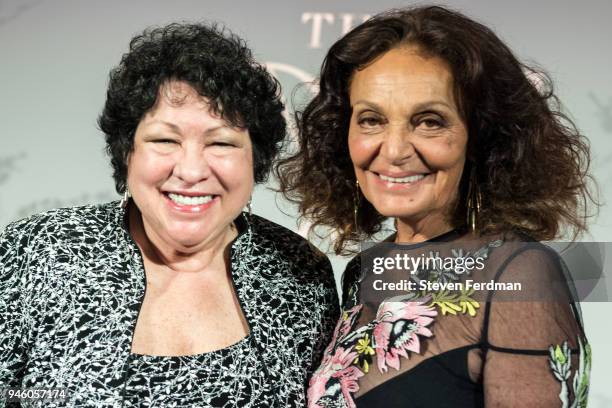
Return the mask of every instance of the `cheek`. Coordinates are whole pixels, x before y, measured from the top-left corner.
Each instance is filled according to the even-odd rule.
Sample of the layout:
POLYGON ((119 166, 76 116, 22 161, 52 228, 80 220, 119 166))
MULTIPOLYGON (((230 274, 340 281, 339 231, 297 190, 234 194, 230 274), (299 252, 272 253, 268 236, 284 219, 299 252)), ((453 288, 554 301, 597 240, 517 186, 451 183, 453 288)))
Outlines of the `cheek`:
POLYGON ((171 155, 163 156, 149 152, 143 149, 135 149, 135 151, 130 154, 128 161, 128 180, 137 180, 141 182, 151 183, 155 183, 166 180, 172 172, 174 164, 174 160, 171 155))
POLYGON ((349 131, 348 144, 350 157, 355 167, 365 168, 375 155, 377 148, 376 149, 377 144, 373 137, 368 138, 361 135, 354 134, 349 131))
POLYGON ((436 171, 436 180, 433 189, 436 199, 445 201, 450 197, 454 195, 457 191, 465 161, 465 150, 456 144, 450 143, 447 141, 442 141, 438 143, 429 143, 419 149, 429 168, 436 171))
POLYGON ((447 139, 448 140, 443 140, 429 141, 425 140, 420 143, 415 143, 415 150, 417 150, 427 164, 432 170, 445 171, 452 171, 462 167, 465 160, 465 146, 447 139))
POLYGON ((250 194, 254 184, 253 160, 251 151, 245 150, 240 150, 223 156, 209 157, 209 165, 223 186, 229 190, 238 191, 250 194))

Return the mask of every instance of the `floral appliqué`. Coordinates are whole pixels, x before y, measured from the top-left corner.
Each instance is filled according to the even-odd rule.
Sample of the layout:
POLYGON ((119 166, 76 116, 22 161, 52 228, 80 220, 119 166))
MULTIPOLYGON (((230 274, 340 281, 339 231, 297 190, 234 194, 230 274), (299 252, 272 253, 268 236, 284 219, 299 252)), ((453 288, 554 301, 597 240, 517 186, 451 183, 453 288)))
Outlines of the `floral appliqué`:
POLYGON ((363 305, 358 305, 343 314, 337 325, 331 342, 327 349, 322 363, 311 379, 308 394, 309 406, 317 408, 337 407, 340 399, 347 408, 354 408, 355 404, 351 394, 359 391, 358 379, 368 372, 372 361, 372 357, 376 356, 378 369, 383 373, 388 370, 388 366, 399 370, 400 357, 409 358, 409 352, 420 353, 420 337, 430 337, 433 333, 427 328, 437 314, 433 306, 427 304, 430 298, 420 300, 401 302, 382 302, 373 321, 353 331, 351 329, 363 305))
MULTIPOLYGON (((358 304, 343 313, 336 326, 330 343, 325 351, 322 363, 310 380, 308 394, 309 408, 356 407, 352 395, 359 390, 358 380, 368 373, 375 357, 377 367, 381 373, 386 373, 389 367, 400 370, 400 357, 409 358, 410 353, 419 353, 421 348, 421 339, 431 337, 433 334, 429 327, 438 313, 437 309, 444 315, 466 314, 472 317, 476 316, 480 304, 472 298, 473 290, 457 293, 442 291, 431 293, 423 292, 406 296, 400 300, 396 298, 381 302, 379 306, 374 320, 363 326, 353 330, 363 305, 358 304)), ((419 270, 414 278, 438 281, 457 280, 456 275, 450 270, 436 270, 419 270)), ((501 246, 503 241, 499 240, 489 243, 472 254, 453 249, 453 256, 462 258, 479 257, 487 259, 491 249, 501 246)), ((356 304, 359 282, 355 282, 348 295, 356 304)))

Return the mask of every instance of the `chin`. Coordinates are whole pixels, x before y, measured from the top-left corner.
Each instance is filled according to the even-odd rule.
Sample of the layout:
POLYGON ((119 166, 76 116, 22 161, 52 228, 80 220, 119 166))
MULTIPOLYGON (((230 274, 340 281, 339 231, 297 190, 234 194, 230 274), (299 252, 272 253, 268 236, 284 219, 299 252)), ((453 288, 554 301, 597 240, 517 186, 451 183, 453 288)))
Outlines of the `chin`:
POLYGON ((206 240, 210 236, 210 232, 206 226, 198 225, 186 225, 183 223, 170 226, 166 231, 166 237, 172 242, 185 247, 192 247, 206 240))
POLYGON ((190 248, 196 247, 206 240, 208 236, 183 234, 178 236, 176 235, 169 237, 170 239, 179 250, 181 248, 186 250, 190 248))
POLYGON ((420 214, 423 214, 427 212, 419 211, 411 211, 400 209, 392 209, 394 210, 387 211, 384 213, 381 212, 381 215, 388 218, 396 218, 410 220, 408 219, 418 218, 420 214))
POLYGON ((405 201, 409 199, 399 199, 395 196, 394 199, 383 202, 373 203, 376 210, 385 217, 396 218, 411 218, 430 211, 433 207, 427 205, 420 200, 415 200, 409 204, 405 201))

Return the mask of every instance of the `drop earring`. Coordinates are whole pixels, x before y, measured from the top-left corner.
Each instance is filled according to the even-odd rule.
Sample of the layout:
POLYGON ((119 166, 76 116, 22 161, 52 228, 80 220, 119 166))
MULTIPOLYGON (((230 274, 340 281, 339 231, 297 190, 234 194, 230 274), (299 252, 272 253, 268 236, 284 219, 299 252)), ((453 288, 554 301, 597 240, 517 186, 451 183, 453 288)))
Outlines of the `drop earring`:
POLYGON ((360 203, 360 189, 358 180, 356 180, 355 183, 355 189, 353 198, 354 210, 354 228, 355 234, 358 234, 359 229, 358 220, 358 214, 360 203))
POLYGON ((120 202, 120 207, 124 209, 126 209, 128 205, 131 195, 127 186, 127 184, 122 198, 120 202))
POLYGON ((252 214, 252 196, 251 196, 248 201, 246 205, 247 210, 249 218, 252 214))
POLYGON ((467 201, 467 223, 469 228, 472 233, 475 233, 477 228, 478 222, 478 217, 481 210, 482 202, 482 198, 480 189, 477 180, 476 171, 476 167, 472 165, 468 190, 467 201))

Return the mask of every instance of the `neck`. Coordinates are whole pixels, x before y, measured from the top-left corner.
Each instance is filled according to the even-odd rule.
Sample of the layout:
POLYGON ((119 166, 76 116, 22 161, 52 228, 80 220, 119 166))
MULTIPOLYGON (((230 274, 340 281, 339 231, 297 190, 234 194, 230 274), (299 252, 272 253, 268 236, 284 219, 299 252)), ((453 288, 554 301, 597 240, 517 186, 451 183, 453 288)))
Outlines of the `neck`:
POLYGON ((439 216, 431 217, 425 217, 417 219, 403 218, 396 218, 396 223, 397 233, 395 242, 400 243, 414 243, 423 242, 452 230, 453 226, 443 217, 439 216))
POLYGON ((194 273, 212 269, 225 269, 229 254, 229 244, 237 237, 237 232, 231 223, 219 234, 208 241, 201 247, 195 249, 177 248, 167 243, 162 239, 144 223, 140 211, 134 206, 130 206, 130 213, 129 222, 131 235, 139 247, 143 255, 148 261, 176 272, 194 273))

